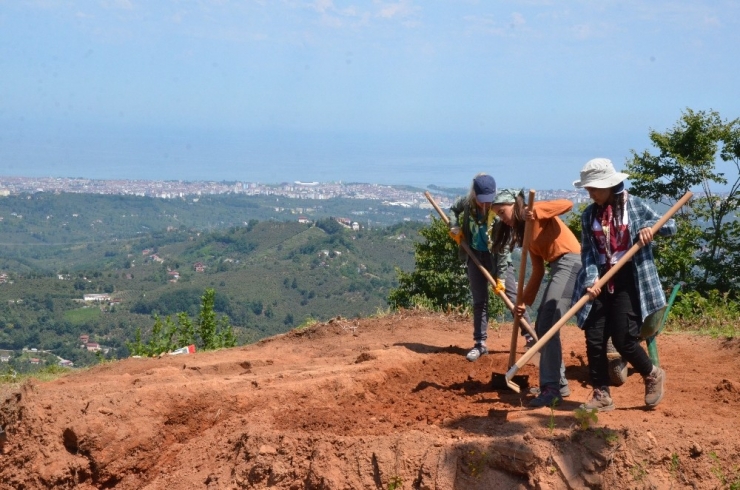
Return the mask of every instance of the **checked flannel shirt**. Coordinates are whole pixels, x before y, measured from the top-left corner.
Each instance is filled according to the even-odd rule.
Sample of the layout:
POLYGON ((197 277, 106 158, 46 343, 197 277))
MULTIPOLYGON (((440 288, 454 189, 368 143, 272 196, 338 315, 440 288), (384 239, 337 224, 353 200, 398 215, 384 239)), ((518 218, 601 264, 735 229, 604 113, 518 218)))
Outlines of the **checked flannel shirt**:
MULTIPOLYGON (((635 280, 639 296, 642 320, 652 313, 666 305, 666 299, 653 258, 652 249, 652 244, 639 249, 632 258, 636 272, 635 280)), ((581 249, 582 268, 579 273, 573 293, 572 304, 576 303, 586 292, 586 287, 591 287, 599 277, 598 251, 594 236, 592 232, 592 224, 595 216, 596 204, 591 204, 584 211, 581 217, 582 232, 581 249)), ((639 198, 628 194, 627 201, 627 206, 630 234, 630 248, 639 238, 638 233, 640 229, 653 226, 661 217, 639 198)), ((660 229, 656 235, 667 236, 675 234, 677 229, 674 219, 670 219, 660 229)), ((577 325, 582 328, 590 312, 593 302, 589 301, 577 314, 577 325)))

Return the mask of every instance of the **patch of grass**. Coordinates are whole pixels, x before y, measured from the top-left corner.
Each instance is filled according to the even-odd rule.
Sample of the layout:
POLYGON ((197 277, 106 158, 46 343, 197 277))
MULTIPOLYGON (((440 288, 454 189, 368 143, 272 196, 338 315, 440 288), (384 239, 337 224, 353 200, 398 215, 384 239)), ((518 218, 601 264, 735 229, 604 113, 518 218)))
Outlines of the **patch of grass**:
POLYGON ((0 373, 0 384, 9 385, 19 385, 30 379, 34 379, 43 382, 55 380, 73 371, 72 369, 56 365, 50 365, 32 373, 18 373, 9 366, 7 366, 5 370, 0 373))
POLYGON ((679 298, 673 305, 667 322, 666 329, 672 331, 691 332, 716 338, 724 338, 731 339, 740 336, 740 330, 737 326, 740 322, 740 304, 731 298, 728 293, 720 293, 714 289, 703 296, 696 291, 685 291, 680 293, 679 298))
POLYGON ((97 307, 86 307, 65 311, 63 315, 63 319, 74 325, 92 324, 101 316, 101 310, 97 307))
POLYGON ((383 308, 381 307, 377 307, 375 314, 368 316, 371 318, 384 318, 393 314, 393 312, 390 308, 390 307, 383 308))
POLYGON ((736 464, 732 469, 729 475, 725 473, 718 456, 713 450, 708 454, 713 463, 712 465, 711 472, 720 480, 722 488, 727 488, 731 490, 740 490, 740 469, 736 464))

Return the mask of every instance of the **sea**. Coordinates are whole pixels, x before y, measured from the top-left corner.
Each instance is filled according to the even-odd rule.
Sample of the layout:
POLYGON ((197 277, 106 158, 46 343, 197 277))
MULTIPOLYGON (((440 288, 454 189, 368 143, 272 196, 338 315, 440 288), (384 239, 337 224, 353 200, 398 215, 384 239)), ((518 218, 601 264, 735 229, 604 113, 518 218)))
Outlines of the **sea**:
POLYGON ((630 135, 610 135, 601 137, 572 135, 523 135, 458 132, 389 132, 266 130, 227 130, 214 128, 180 129, 147 127, 43 124, 24 122, 0 128, 0 176, 8 176, 106 179, 258 182, 265 184, 288 182, 324 182, 367 183, 421 187, 436 186, 467 189, 475 175, 482 172, 493 175, 500 187, 527 187, 539 189, 570 189, 584 163, 593 157, 610 157, 620 169, 630 154, 630 135))

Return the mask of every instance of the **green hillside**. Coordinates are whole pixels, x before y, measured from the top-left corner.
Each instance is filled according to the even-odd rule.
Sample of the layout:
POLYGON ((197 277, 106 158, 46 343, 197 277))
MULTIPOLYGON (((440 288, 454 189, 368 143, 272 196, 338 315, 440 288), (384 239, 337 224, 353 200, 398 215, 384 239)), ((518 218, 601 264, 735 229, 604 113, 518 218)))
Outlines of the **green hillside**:
MULTIPOLYGON (((387 291, 395 285, 395 267, 410 271, 414 266, 414 241, 418 239, 419 222, 413 221, 353 231, 327 216, 309 224, 288 221, 248 219, 235 226, 209 227, 206 219, 188 218, 188 225, 175 227, 168 223, 172 215, 154 202, 136 200, 128 202, 116 196, 77 201, 66 196, 46 196, 33 207, 24 208, 22 213, 2 209, 0 269, 7 281, 0 284, 0 349, 14 350, 17 357, 23 348, 37 348, 82 365, 96 362, 101 355, 80 348, 80 334, 89 335, 89 341, 100 343, 107 357, 128 355, 124 343, 131 340, 137 327, 148 333, 153 323, 153 315, 165 316, 184 311, 196 317, 204 289, 216 289, 216 311, 229 317, 241 344, 294 328, 309 319, 326 320, 339 315, 345 317, 368 316, 386 308, 387 291), (72 201, 93 216, 102 216, 83 226, 53 227, 42 215, 54 209, 57 218, 71 211, 72 201), (107 294, 111 298, 100 303, 83 302, 84 294, 107 294), (116 208, 121 218, 114 217, 116 208)), ((217 206, 212 216, 228 213, 217 206)))

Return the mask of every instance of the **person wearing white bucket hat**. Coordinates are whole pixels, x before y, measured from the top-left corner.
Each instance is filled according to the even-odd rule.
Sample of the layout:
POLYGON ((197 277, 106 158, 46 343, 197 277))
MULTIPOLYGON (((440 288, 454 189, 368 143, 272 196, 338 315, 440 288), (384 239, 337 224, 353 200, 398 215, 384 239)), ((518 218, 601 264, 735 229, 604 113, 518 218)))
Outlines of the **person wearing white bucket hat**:
POLYGON ((615 170, 611 160, 604 158, 596 158, 587 162, 582 169, 580 173, 580 180, 574 181, 573 184, 576 188, 586 188, 588 187, 601 189, 614 187, 622 182, 629 177, 628 174, 622 173, 615 170))
MULTIPOLYGON (((588 410, 609 411, 615 408, 609 388, 607 345, 610 339, 622 358, 644 377, 645 385, 645 405, 653 408, 663 399, 665 373, 659 366, 655 366, 640 344, 640 326, 646 317, 667 304, 654 261, 650 244, 653 239, 651 227, 660 219, 659 215, 640 199, 628 193, 624 185, 627 174, 616 171, 611 161, 605 158, 594 158, 585 164, 580 173, 580 179, 572 183, 575 187, 585 189, 593 201, 582 213, 581 261, 583 265, 574 288, 572 302, 576 302, 586 293, 591 300, 577 313, 577 325, 585 331, 590 383, 594 389, 591 399, 580 406, 588 410), (614 276, 602 290, 594 285, 639 239, 645 245, 614 276)), ((676 233, 676 222, 671 219, 659 230, 658 235, 671 235, 676 233)))

